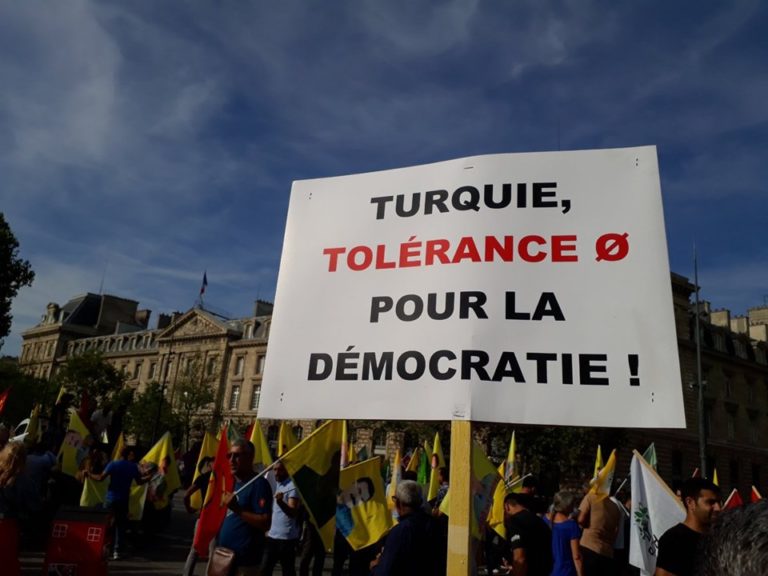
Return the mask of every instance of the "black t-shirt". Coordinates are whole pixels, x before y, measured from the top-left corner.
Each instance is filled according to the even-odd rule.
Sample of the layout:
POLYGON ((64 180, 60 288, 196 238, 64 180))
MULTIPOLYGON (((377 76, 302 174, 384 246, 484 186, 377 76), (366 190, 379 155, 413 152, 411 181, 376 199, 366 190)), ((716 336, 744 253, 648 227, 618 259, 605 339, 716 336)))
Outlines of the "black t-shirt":
POLYGON ((666 531, 659 541, 659 553, 656 566, 678 576, 694 576, 696 564, 698 559, 700 544, 703 538, 702 534, 691 529, 684 524, 680 523, 666 531))
POLYGON ((542 519, 529 510, 523 510, 507 519, 506 529, 509 547, 513 554, 515 549, 524 548, 527 563, 529 576, 549 576, 553 565, 552 555, 551 531, 542 519))

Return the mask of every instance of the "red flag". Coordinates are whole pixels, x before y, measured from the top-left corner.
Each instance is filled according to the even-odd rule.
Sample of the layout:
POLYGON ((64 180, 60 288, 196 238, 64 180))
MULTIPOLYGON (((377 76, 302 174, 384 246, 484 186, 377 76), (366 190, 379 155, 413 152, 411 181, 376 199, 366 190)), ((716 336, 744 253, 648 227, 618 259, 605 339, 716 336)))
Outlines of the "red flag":
POLYGON ((723 510, 737 508, 745 505, 737 489, 734 488, 722 507, 723 510))
POLYGON ((750 501, 751 503, 755 503, 762 499, 762 496, 755 486, 753 485, 751 488, 750 497, 750 501))
POLYGON ((226 430, 222 430, 205 498, 193 540, 193 545, 199 556, 207 558, 210 541, 217 535, 227 513, 227 507, 222 504, 222 497, 224 492, 232 492, 234 485, 234 478, 231 471, 228 456, 228 444, 226 430))
POLYGON ((11 388, 9 386, 9 388, 5 390, 1 395, 0 393, 0 413, 1 415, 3 411, 11 388))

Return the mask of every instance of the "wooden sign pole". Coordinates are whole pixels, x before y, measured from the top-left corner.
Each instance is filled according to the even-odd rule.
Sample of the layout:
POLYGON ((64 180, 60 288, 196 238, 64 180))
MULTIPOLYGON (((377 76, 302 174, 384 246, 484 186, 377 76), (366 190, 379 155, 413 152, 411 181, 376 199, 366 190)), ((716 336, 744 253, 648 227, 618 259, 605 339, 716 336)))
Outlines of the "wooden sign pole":
POLYGON ((455 420, 451 424, 449 522, 447 561, 447 576, 469 576, 472 563, 470 557, 470 525, 471 503, 470 493, 472 472, 471 467, 471 449, 472 445, 471 422, 455 420))

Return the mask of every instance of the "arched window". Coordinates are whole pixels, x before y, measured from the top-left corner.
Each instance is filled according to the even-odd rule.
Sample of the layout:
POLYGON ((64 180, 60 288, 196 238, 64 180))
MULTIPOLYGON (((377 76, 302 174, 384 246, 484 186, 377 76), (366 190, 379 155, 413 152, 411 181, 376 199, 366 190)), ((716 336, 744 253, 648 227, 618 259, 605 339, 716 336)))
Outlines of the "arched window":
POLYGON ((381 454, 386 454, 387 434, 386 430, 380 429, 376 429, 373 434, 373 445, 374 454, 380 455, 381 454))
POLYGON ((303 437, 303 428, 301 425, 297 425, 292 428, 292 429, 295 436, 298 441, 301 441, 303 437))

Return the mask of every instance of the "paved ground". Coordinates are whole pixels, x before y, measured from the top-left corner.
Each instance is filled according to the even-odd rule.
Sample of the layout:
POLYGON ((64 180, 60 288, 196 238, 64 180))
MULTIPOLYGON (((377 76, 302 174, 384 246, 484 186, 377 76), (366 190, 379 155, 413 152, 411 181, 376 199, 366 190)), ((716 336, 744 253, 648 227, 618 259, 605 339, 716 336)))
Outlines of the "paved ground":
MULTIPOLYGON (((180 576, 191 544, 194 526, 194 518, 185 511, 180 503, 178 494, 175 500, 170 524, 166 530, 153 536, 150 540, 145 542, 135 541, 128 549, 125 558, 115 561, 109 561, 109 575, 131 576, 156 575, 180 576)), ((44 563, 44 549, 21 550, 22 576, 41 576, 44 563)), ((205 576, 205 562, 200 562, 196 569, 195 576, 205 576)), ((326 572, 330 573, 330 556, 326 560, 326 572)), ((278 567, 276 574, 281 573, 278 567)))

